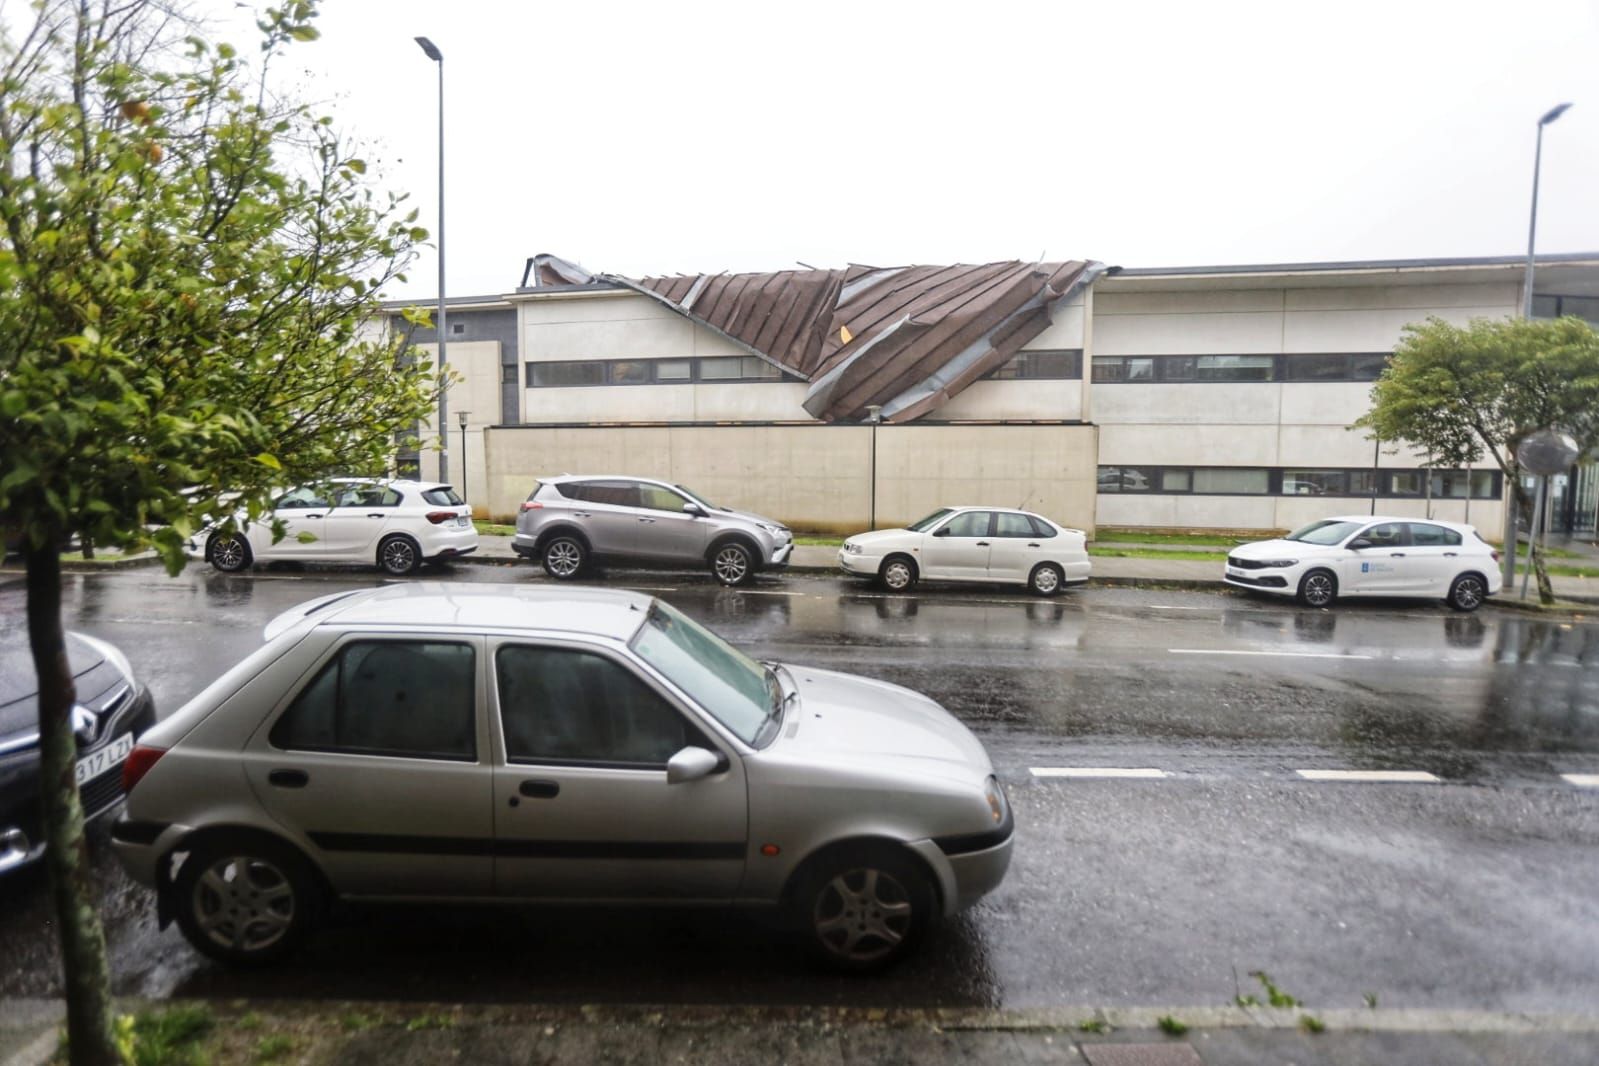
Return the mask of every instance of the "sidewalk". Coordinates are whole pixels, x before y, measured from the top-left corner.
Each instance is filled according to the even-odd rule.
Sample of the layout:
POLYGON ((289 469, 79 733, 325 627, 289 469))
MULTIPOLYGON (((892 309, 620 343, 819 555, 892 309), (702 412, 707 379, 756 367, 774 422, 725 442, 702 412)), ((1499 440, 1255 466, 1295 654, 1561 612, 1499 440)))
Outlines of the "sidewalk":
MULTIPOLYGON (((1271 1063, 1304 1066, 1511 1066, 1585 1066, 1599 1060, 1599 1016, 1358 1009, 1319 1012, 1261 1009, 1064 1008, 1018 1011, 967 1009, 908 1010, 692 1005, 640 1007, 289 1002, 287 1001, 120 1003, 130 1013, 201 1007, 213 1025, 196 1046, 198 1061, 233 1062, 274 1061, 383 1066, 423 1066, 452 1061, 484 1066, 517 1063, 627 1064, 686 1063, 706 1066, 859 1064, 1086 1063, 1090 1066, 1224 1066, 1271 1063), (1174 1036, 1160 1030, 1161 1018, 1171 1019, 1174 1036), (1312 1033, 1305 1017, 1315 1018, 1325 1029, 1312 1033)), ((0 1001, 0 1062, 7 1066, 41 1066, 55 1050, 61 1009, 55 1001, 0 1001)))

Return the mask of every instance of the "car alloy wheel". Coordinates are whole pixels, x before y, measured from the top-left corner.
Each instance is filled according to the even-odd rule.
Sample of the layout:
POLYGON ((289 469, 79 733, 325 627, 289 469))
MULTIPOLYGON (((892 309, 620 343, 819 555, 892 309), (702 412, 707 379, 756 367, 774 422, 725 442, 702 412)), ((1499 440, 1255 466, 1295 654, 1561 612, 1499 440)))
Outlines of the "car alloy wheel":
POLYGON ((801 898, 811 948, 822 961, 835 968, 857 972, 880 969, 899 959, 914 946, 929 923, 934 897, 926 878, 911 862, 883 849, 851 849, 814 868, 801 898))
POLYGON ((211 544, 211 563, 218 570, 230 573, 245 569, 251 560, 248 546, 241 536, 233 533, 216 537, 211 544))
POLYGON ((1300 599, 1307 605, 1313 607, 1325 607, 1332 603, 1336 595, 1336 579, 1326 570, 1315 570, 1305 576, 1301 582, 1299 592, 1300 599))
POLYGON ((1054 566, 1050 564, 1043 564, 1034 569, 1030 579, 1030 589, 1039 596, 1052 596, 1060 591, 1062 583, 1062 576, 1060 571, 1054 566))
POLYGON ((562 537, 551 542, 545 549, 543 561, 546 572, 555 579, 564 580, 574 578, 581 571, 584 560, 583 547, 575 540, 568 537, 562 537))
POLYGON ((916 573, 913 564, 908 560, 901 558, 892 558, 883 565, 880 575, 883 585, 891 591, 907 591, 916 583, 916 573))
POLYGON ((1450 606, 1457 611, 1467 612, 1475 610, 1482 603, 1486 593, 1485 586, 1481 578, 1474 574, 1467 574, 1456 578, 1451 587, 1447 598, 1450 606))
POLYGON ((747 549, 737 544, 727 544, 717 550, 713 560, 713 574, 720 583, 730 587, 744 584, 751 575, 751 558, 747 549))
POLYGON ((251 964, 270 961, 290 952, 313 922, 319 899, 314 878, 302 857, 287 845, 248 834, 228 840, 215 840, 192 849, 180 867, 172 890, 177 920, 186 938, 198 950, 223 962, 251 964))
POLYGON ((396 536, 385 540, 379 547, 379 564, 386 572, 397 576, 407 574, 416 569, 420 562, 417 545, 407 537, 396 536))

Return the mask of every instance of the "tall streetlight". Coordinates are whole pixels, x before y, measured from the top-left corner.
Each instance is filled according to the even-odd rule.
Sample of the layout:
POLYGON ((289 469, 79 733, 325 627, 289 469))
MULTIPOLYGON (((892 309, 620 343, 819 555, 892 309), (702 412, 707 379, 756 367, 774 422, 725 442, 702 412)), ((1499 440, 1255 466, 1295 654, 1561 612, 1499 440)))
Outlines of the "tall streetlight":
POLYGON ((868 419, 870 426, 870 464, 869 487, 869 529, 876 530, 875 520, 877 447, 876 443, 877 427, 881 420, 882 405, 867 405, 868 419))
POLYGON ((447 359, 445 291, 445 187, 443 55, 436 45, 423 35, 413 38, 427 57, 438 65, 438 195, 439 199, 437 247, 438 253, 438 282, 436 316, 435 320, 438 361, 438 378, 440 385, 438 420, 440 448, 439 457, 439 481, 449 481, 448 446, 448 406, 446 385, 447 359))
MULTIPOLYGON (((1544 127, 1555 121, 1573 105, 1569 102, 1555 106, 1541 116, 1537 124, 1535 159, 1529 227, 1528 248, 1524 276, 1522 312, 1524 318, 1532 318, 1535 263, 1535 242, 1539 183, 1541 164, 1541 141, 1544 127)), ((1507 501, 1504 538, 1503 585, 1506 589, 1513 587, 1515 571, 1515 557, 1519 531, 1515 503, 1517 496, 1517 485, 1508 485, 1509 497, 1507 501)))
POLYGON ((462 444, 462 478, 461 495, 464 499, 467 495, 468 462, 467 457, 467 434, 468 420, 470 412, 459 408, 456 413, 461 432, 462 444))

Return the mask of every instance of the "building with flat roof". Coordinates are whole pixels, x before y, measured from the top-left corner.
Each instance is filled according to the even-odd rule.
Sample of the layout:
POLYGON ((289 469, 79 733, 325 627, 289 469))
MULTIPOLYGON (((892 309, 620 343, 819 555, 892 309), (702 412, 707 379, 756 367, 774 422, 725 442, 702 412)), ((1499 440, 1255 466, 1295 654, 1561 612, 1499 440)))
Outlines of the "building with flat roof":
MULTIPOLYGON (((1330 513, 1368 510, 1470 522, 1490 536, 1502 529, 1505 487, 1498 467, 1446 471, 1401 442, 1375 442, 1351 428, 1406 325, 1435 317, 1457 323, 1519 314, 1524 259, 1496 258, 1124 269, 1087 261, 628 278, 594 273, 552 256, 535 256, 514 293, 449 301, 449 364, 463 378, 451 390, 451 411, 467 411, 465 489, 481 515, 511 516, 540 474, 616 469, 683 482, 719 501, 778 517, 801 529, 845 531, 904 522, 951 501, 1028 507, 1071 526, 1282 530, 1330 513)), ((1599 324, 1599 253, 1539 257, 1534 315, 1575 314, 1599 324)), ((1549 520, 1556 531, 1592 532, 1599 503, 1599 469, 1588 463, 1555 480, 1549 520)), ((417 328, 410 342, 430 352, 436 338, 417 328)), ((423 450, 413 458, 422 474, 436 457, 423 450)), ((451 450, 459 454, 463 436, 452 426, 451 450)))

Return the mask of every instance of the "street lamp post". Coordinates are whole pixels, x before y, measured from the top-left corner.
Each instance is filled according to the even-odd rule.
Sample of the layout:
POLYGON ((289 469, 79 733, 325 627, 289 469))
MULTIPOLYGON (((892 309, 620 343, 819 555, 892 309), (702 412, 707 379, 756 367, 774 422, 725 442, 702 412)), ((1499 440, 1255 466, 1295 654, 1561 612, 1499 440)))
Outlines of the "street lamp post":
POLYGON ((419 36, 414 39, 426 56, 438 65, 438 199, 438 285, 435 323, 438 359, 438 379, 440 383, 438 422, 440 446, 439 463, 439 481, 448 482, 449 474, 447 429, 448 421, 448 406, 446 382, 447 358, 445 288, 445 188, 443 56, 437 46, 426 37, 419 36))
POLYGON ((467 430, 469 411, 465 410, 458 410, 456 414, 462 437, 461 462, 462 478, 461 495, 464 499, 468 496, 467 489, 468 464, 467 459, 467 430))
POLYGON ((876 530, 875 514, 877 450, 876 441, 877 427, 881 420, 882 405, 868 405, 866 409, 870 426, 869 524, 869 529, 876 530))
MULTIPOLYGON (((1535 146, 1535 160, 1530 214, 1528 246, 1524 277, 1522 308, 1523 319, 1532 317, 1535 264, 1535 244, 1538 197, 1541 162, 1541 142, 1544 127, 1558 119, 1573 105, 1569 102, 1556 105, 1538 119, 1535 146)), ((1516 547, 1518 540, 1518 523, 1516 501, 1518 494, 1518 486, 1513 479, 1506 487, 1508 493, 1504 532, 1503 588, 1510 589, 1514 584, 1516 547)), ((1512 466, 1513 473, 1519 469, 1512 466)))

